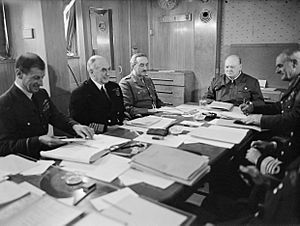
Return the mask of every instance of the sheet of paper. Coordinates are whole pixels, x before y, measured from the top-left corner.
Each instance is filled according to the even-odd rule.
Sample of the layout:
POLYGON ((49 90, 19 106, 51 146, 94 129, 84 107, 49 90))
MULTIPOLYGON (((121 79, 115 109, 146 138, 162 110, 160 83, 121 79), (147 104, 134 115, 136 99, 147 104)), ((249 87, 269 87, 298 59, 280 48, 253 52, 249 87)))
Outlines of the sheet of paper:
POLYGON ((6 226, 25 225, 23 226, 36 225, 51 226, 55 225, 58 226, 62 225, 66 225, 78 217, 83 213, 81 210, 63 204, 52 198, 48 196, 42 196, 40 199, 21 211, 13 217, 9 219, 9 221, 4 223, 6 226))
POLYGON ((0 183, 0 205, 5 204, 12 201, 16 200, 30 193, 30 191, 19 186, 15 183, 10 181, 4 181, 0 183))
POLYGON ((121 174, 130 168, 129 161, 130 163, 130 159, 118 156, 111 154, 109 154, 100 159, 99 164, 93 171, 87 173, 88 176, 107 182, 111 182, 121 174))
POLYGON ((212 125, 208 127, 200 127, 190 132, 189 134, 198 138, 201 138, 211 140, 224 142, 236 144, 240 143, 246 135, 249 130, 245 129, 230 128, 228 127, 218 126, 212 125))
POLYGON ((44 195, 46 192, 35 186, 25 181, 23 182, 19 184, 18 184, 22 189, 30 191, 30 192, 40 196, 44 195))
POLYGON ((226 119, 215 119, 211 121, 208 123, 215 125, 229 127, 244 129, 250 129, 260 132, 263 130, 258 126, 253 125, 239 124, 233 122, 236 120, 226 119))
POLYGON ((156 116, 148 116, 140 118, 139 118, 128 121, 126 121, 126 125, 147 128, 152 125, 160 121, 163 118, 156 116))
POLYGON ((74 226, 87 226, 100 225, 100 221, 101 222, 101 226, 122 226, 127 225, 123 223, 125 222, 116 221, 118 220, 111 218, 109 218, 98 213, 97 213, 94 212, 89 214, 79 221, 74 224, 74 226))
POLYGON ((106 216, 113 217, 123 222, 127 222, 128 225, 145 225, 145 222, 151 222, 151 225, 160 226, 174 226, 181 225, 187 218, 187 216, 169 209, 160 205, 141 198, 135 196, 129 195, 114 205, 104 210, 101 214, 106 216))
POLYGON ((233 147, 234 145, 235 144, 223 142, 211 140, 195 137, 191 136, 187 134, 188 135, 180 135, 184 137, 184 143, 186 144, 199 143, 206 144, 218 147, 227 148, 229 149, 233 147))
POLYGON ((130 169, 126 171, 126 172, 119 176, 119 178, 121 181, 125 186, 129 186, 135 184, 143 182, 162 189, 165 189, 174 183, 174 181, 170 180, 154 175, 150 174, 134 169, 130 169))
POLYGON ((176 120, 177 119, 173 119, 167 118, 162 117, 161 120, 156 123, 155 123, 148 128, 154 128, 158 129, 156 128, 164 129, 166 128, 176 120))
POLYGON ((111 204, 115 204, 121 200, 129 195, 137 196, 139 195, 129 188, 125 188, 118 190, 102 196, 91 200, 90 201, 95 208, 99 211, 101 211, 111 206, 111 204))
POLYGON ((171 135, 164 136, 162 140, 151 139, 156 136, 145 134, 144 134, 137 137, 133 140, 137 141, 149 143, 156 144, 165 145, 163 146, 177 147, 181 144, 183 143, 183 139, 179 136, 171 135))
POLYGON ((15 155, 7 155, 9 156, 1 157, 0 158, 0 169, 2 172, 6 172, 13 175, 37 166, 39 165, 36 162, 28 160, 19 156, 15 155))
POLYGON ((49 167, 55 163, 55 161, 51 160, 40 160, 36 162, 37 164, 38 165, 34 167, 29 169, 22 172, 21 174, 25 176, 34 175, 40 175, 46 171, 49 167))

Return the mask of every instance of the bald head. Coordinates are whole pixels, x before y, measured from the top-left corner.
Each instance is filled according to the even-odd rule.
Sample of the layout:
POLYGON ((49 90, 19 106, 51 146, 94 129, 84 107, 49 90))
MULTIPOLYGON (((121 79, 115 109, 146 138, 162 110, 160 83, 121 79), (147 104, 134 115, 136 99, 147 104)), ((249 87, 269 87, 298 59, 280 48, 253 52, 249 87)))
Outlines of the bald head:
POLYGON ((109 81, 109 77, 108 72, 110 69, 109 65, 107 61, 104 57, 97 55, 91 56, 87 63, 87 70, 89 74, 92 79, 100 84, 104 84, 108 82, 109 81))
POLYGON ((230 78, 230 79, 234 79, 239 76, 240 73, 242 69, 241 58, 239 56, 235 55, 231 55, 226 58, 224 67, 225 67, 224 69, 226 76, 230 78))

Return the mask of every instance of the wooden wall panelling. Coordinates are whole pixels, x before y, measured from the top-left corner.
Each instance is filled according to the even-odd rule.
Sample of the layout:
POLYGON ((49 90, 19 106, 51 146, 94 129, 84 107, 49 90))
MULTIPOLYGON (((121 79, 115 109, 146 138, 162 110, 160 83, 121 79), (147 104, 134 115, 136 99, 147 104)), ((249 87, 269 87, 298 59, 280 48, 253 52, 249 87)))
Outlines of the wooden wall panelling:
POLYGON ((129 39, 130 43, 129 45, 130 57, 131 55, 131 48, 136 47, 138 52, 142 52, 148 55, 149 51, 148 50, 148 26, 147 5, 147 0, 139 1, 141 0, 129 0, 130 4, 129 13, 130 20, 129 27, 130 25, 129 34, 129 39))
POLYGON ((44 31, 45 41, 45 45, 47 58, 48 70, 50 86, 51 94, 53 102, 55 103, 59 110, 67 114, 68 110, 70 95, 70 80, 68 71, 67 66, 66 45, 66 41, 64 35, 63 12, 63 0, 55 1, 45 1, 41 0, 41 6, 42 10, 44 31))
POLYGON ((196 77, 195 84, 195 89, 193 94, 195 102, 201 95, 202 93, 206 91, 210 81, 215 74, 216 62, 217 28, 216 24, 217 22, 218 8, 221 1, 209 1, 205 3, 198 1, 180 1, 177 7, 170 11, 163 10, 158 7, 157 1, 151 1, 150 12, 151 15, 149 29, 151 30, 149 41, 151 61, 151 67, 154 69, 191 70, 194 71, 196 77), (185 14, 192 13, 192 21, 161 23, 161 16, 172 16, 185 14), (211 14, 211 19, 209 22, 205 23, 200 20, 200 13, 204 10, 210 10, 211 14))
POLYGON ((15 74, 14 69, 15 61, 11 60, 7 60, 7 61, 0 62, 0 95, 4 93, 13 83, 15 79, 15 74))

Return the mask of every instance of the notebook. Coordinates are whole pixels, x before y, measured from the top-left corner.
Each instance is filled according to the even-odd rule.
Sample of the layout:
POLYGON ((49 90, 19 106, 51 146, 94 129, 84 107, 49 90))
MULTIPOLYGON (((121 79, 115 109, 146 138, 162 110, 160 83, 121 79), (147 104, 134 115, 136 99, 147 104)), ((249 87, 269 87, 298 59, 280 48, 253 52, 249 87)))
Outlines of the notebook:
POLYGON ((186 185, 192 185, 206 174, 209 170, 208 162, 209 160, 207 156, 203 156, 195 154, 178 149, 170 147, 159 145, 153 144, 143 152, 133 157, 131 163, 131 167, 145 172, 152 173, 156 175, 173 180, 186 185))

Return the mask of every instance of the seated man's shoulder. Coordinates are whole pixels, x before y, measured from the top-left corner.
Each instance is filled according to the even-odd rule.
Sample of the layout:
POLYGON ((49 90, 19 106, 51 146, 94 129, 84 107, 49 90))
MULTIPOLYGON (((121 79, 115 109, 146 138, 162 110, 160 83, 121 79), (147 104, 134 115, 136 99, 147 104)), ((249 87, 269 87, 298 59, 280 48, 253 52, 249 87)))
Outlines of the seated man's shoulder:
POLYGON ((242 73, 242 76, 246 79, 250 81, 257 81, 259 80, 255 78, 255 77, 245 73, 242 73))
POLYGON ((132 78, 131 74, 128 75, 124 77, 120 80, 120 83, 123 83, 121 82, 125 83, 131 80, 132 78))

